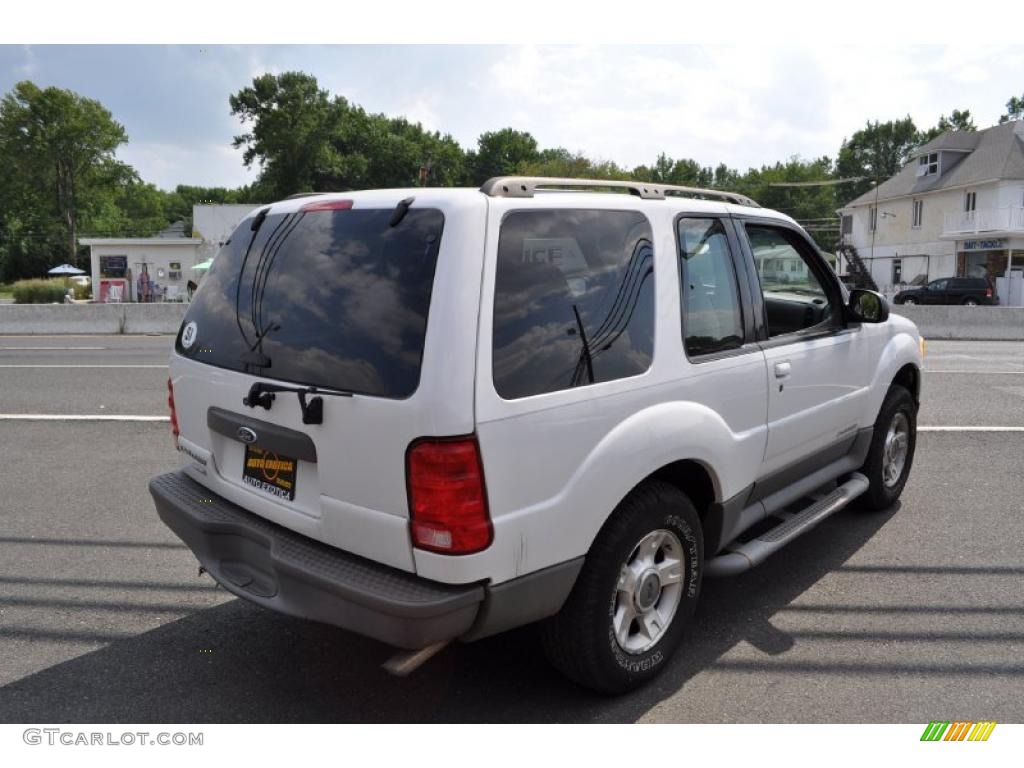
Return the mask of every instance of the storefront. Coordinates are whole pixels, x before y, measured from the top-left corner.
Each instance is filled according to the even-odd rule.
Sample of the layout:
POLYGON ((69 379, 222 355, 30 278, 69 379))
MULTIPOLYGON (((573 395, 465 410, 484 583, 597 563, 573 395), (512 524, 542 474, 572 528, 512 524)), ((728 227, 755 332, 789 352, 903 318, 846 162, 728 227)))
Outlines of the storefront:
POLYGON ((187 297, 188 280, 192 278, 192 268, 197 262, 201 240, 197 238, 83 238, 80 243, 90 246, 92 283, 94 300, 100 303, 182 301, 187 297))
POLYGON ((1024 238, 995 238, 957 241, 957 268, 956 275, 960 277, 983 277, 993 280, 1006 274, 1009 259, 1012 253, 1014 270, 1024 269, 1024 238))

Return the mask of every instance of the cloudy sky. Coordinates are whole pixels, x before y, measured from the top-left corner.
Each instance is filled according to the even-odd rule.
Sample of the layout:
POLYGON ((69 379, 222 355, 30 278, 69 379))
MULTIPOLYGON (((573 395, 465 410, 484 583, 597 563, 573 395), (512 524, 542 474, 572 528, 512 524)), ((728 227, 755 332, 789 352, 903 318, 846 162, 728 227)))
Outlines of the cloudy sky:
POLYGON ((665 46, 652 47, 420 46, 213 46, 206 52, 197 46, 4 46, 0 46, 0 92, 6 92, 21 79, 67 88, 102 102, 126 128, 131 142, 118 153, 147 180, 167 189, 181 183, 231 187, 254 180, 256 171, 246 169, 230 141, 241 125, 229 114, 228 97, 261 73, 301 70, 315 75, 322 86, 373 112, 405 116, 433 130, 450 133, 465 147, 473 147, 480 132, 510 126, 533 133, 542 147, 561 146, 629 167, 652 162, 660 151, 712 165, 721 162, 742 169, 792 157, 835 156, 841 141, 870 119, 888 120, 909 114, 923 128, 955 108, 970 109, 980 128, 996 123, 1008 98, 1024 90, 1024 46, 857 47, 665 46))

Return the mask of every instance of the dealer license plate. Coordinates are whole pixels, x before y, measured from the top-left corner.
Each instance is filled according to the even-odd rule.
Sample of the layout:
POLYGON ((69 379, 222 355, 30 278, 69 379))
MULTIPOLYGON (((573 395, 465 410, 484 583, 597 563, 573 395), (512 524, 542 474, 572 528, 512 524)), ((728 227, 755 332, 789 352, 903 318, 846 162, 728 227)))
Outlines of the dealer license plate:
POLYGON ((281 499, 294 500, 297 469, 297 463, 295 459, 277 454, 253 445, 246 445, 243 468, 243 483, 281 499))

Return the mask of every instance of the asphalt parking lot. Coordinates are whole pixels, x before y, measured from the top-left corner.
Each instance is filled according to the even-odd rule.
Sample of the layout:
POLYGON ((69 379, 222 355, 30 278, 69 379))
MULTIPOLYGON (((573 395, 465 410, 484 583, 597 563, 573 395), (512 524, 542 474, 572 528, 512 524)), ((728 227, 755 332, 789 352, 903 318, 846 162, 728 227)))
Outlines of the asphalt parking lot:
POLYGON ((728 581, 706 582, 695 624, 670 668, 654 685, 623 698, 601 699, 565 681, 548 667, 529 628, 470 645, 453 645, 408 679, 391 678, 379 668, 391 649, 334 628, 277 616, 236 599, 197 574, 196 560, 156 518, 146 487, 148 477, 178 464, 166 422, 126 419, 165 416, 167 337, 0 337, 0 722, 528 721, 533 722, 926 722, 940 718, 1024 722, 1024 342, 930 342, 915 469, 898 508, 877 515, 842 511, 753 571, 728 581), (116 418, 102 421, 75 419, 96 414, 116 418))

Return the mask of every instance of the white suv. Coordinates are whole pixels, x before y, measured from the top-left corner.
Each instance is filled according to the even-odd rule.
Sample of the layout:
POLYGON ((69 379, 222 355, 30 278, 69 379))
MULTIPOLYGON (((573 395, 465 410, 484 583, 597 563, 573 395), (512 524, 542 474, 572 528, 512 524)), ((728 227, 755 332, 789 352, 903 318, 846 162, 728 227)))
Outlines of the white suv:
POLYGON ((691 619, 703 578, 742 573, 852 500, 872 510, 891 506, 904 487, 913 460, 922 356, 918 331, 873 292, 845 289, 796 222, 734 193, 628 182, 501 177, 475 189, 406 189, 300 196, 252 212, 224 247, 187 312, 170 363, 169 404, 183 467, 149 484, 160 515, 225 589, 265 607, 350 629, 408 650, 391 661, 392 671, 408 672, 451 639, 473 640, 539 620, 548 656, 568 676, 599 691, 620 692, 644 683, 663 669, 691 619), (789 262, 785 282, 757 266, 789 262))

